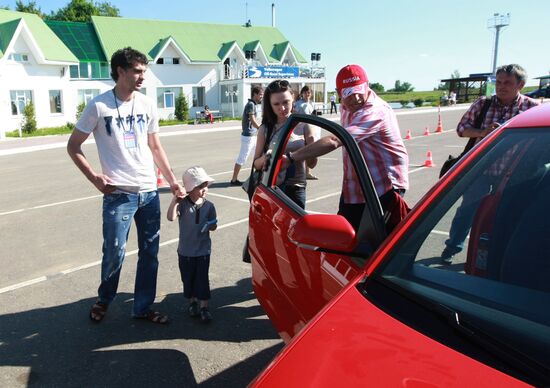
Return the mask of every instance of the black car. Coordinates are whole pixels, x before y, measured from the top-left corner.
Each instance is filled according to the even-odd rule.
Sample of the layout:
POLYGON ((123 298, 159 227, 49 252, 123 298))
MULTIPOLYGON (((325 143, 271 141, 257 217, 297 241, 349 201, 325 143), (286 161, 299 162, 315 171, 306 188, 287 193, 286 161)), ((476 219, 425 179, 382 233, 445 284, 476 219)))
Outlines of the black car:
POLYGON ((550 98, 550 85, 547 85, 543 87, 524 94, 527 96, 533 98, 539 98, 543 97, 546 98, 550 98))

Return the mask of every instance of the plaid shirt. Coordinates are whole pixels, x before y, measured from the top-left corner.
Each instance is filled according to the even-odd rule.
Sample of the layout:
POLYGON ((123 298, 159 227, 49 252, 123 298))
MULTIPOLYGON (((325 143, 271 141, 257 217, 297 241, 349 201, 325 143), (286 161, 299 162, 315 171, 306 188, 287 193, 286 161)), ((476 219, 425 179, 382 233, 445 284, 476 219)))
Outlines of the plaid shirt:
MULTIPOLYGON (((341 124, 354 138, 357 143, 369 169, 378 197, 393 189, 408 189, 408 155, 402 139, 395 114, 390 106, 370 90, 363 108, 351 114, 343 105, 341 111, 341 124)), ((365 202, 357 175, 347 152, 343 147, 343 162, 344 170, 342 191, 344 199, 344 203, 353 204, 365 202)))
MULTIPOLYGON (((502 124, 517 115, 535 106, 540 105, 540 102, 523 95, 519 94, 510 105, 503 105, 496 96, 491 96, 491 104, 488 110, 481 129, 489 127, 494 123, 502 124)), ((468 127, 473 127, 477 117, 481 110, 487 97, 481 97, 473 103, 469 109, 464 115, 459 123, 457 130, 458 135, 462 137, 463 130, 468 127)), ((517 149, 516 145, 509 150, 500 158, 487 168, 483 175, 497 177, 507 170, 510 163, 517 149)), ((480 138, 475 142, 478 142, 482 139, 480 138)))
MULTIPOLYGON (((520 113, 540 104, 538 101, 523 95, 519 94, 510 105, 503 105, 496 96, 491 97, 491 104, 488 110, 484 121, 480 129, 488 128, 494 123, 502 124, 520 113)), ((487 97, 481 97, 472 104, 468 110, 463 116, 457 127, 457 133, 462 138, 464 129, 468 127, 473 127, 476 119, 482 108, 487 97)))

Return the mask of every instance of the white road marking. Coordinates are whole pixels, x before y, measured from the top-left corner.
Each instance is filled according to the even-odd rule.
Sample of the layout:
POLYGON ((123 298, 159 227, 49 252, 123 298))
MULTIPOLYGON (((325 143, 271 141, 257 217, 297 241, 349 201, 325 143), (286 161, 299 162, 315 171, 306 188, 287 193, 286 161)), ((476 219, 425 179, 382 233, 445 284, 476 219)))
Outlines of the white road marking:
POLYGON ((240 198, 214 193, 210 191, 208 192, 208 196, 211 196, 216 197, 229 199, 237 201, 249 203, 249 200, 247 199, 240 198))
POLYGON ((40 209, 50 207, 72 203, 100 197, 104 196, 102 195, 104 194, 100 194, 98 195, 90 196, 64 201, 47 204, 34 206, 32 207, 14 210, 12 211, 2 212, 1 211, 0 216, 27 211, 32 210, 40 209))
MULTIPOLYGON (((225 171, 212 174, 209 174, 211 177, 216 176, 228 174, 233 173, 233 170, 228 170, 230 171, 225 171)), ((239 171, 246 171, 252 169, 249 167, 245 168, 243 168, 239 171)))
MULTIPOLYGON (((23 282, 8 286, 0 289, 0 294, 29 286, 48 280, 48 277, 56 277, 56 275, 67 275, 75 272, 93 267, 101 264, 101 261, 95 261, 90 263, 89 263, 61 271, 57 274, 50 275, 47 277, 43 276, 23 282)), ((102 194, 97 195, 59 202, 6 212, 0 213, 0 216, 10 214, 31 210, 60 205, 96 198, 101 197, 102 194)), ((225 224, 218 227, 219 230, 233 226, 248 221, 248 217, 225 224)), ((314 199, 308 200, 307 203, 311 203, 331 197, 340 195, 340 190, 314 199)), ((217 197, 225 198, 242 202, 250 202, 246 199, 238 198, 209 192, 209 195, 217 197)), ((172 239, 159 244, 160 247, 177 243, 180 239, 172 239)), ((129 256, 137 254, 138 250, 134 250, 126 252, 126 256, 129 256)), ((410 174, 426 169, 426 167, 422 167, 409 171, 410 174)), ((440 234, 449 234, 444 232, 432 231, 433 233, 440 234)), ((212 175, 220 175, 228 172, 220 172, 212 175)))
POLYGON ((21 288, 35 284, 48 280, 46 276, 43 276, 23 282, 9 286, 0 289, 0 294, 15 290, 21 288))
MULTIPOLYGON (((46 276, 42 276, 37 278, 26 281, 9 286, 0 289, 0 294, 1 294, 15 290, 29 286, 46 281, 49 278, 55 278, 60 275, 66 275, 82 270, 90 268, 96 266, 101 265, 101 260, 89 263, 61 271, 59 273, 46 276)), ((248 221, 248 217, 241 219, 221 225, 217 229, 219 230, 243 223, 248 221)), ((161 247, 177 243, 180 240, 177 238, 162 242, 158 245, 161 247)), ((137 250, 127 251, 125 255, 127 257, 137 254, 139 250, 135 249, 137 250)))

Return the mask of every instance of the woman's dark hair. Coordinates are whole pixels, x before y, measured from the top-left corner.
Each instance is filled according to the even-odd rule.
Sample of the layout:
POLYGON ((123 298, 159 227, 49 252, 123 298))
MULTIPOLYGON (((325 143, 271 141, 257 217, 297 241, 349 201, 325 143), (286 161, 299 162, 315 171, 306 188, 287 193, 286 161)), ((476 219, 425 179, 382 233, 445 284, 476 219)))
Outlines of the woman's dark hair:
POLYGON ((304 85, 300 91, 300 97, 302 97, 302 95, 306 92, 310 91, 310 87, 306 85, 305 86, 304 85))
MULTIPOLYGON (((262 124, 267 128, 267 133, 271 133, 274 129, 277 122, 277 115, 273 110, 271 104, 271 94, 289 91, 292 93, 291 87, 288 81, 284 80, 276 80, 271 82, 264 91, 263 105, 263 109, 262 124)), ((265 139, 268 141, 268 138, 265 139)))
POLYGON ((136 63, 147 65, 148 61, 144 54, 130 47, 125 47, 125 48, 118 50, 112 55, 111 60, 111 76, 115 83, 118 79, 118 75, 117 68, 121 67, 126 70, 132 67, 136 63))

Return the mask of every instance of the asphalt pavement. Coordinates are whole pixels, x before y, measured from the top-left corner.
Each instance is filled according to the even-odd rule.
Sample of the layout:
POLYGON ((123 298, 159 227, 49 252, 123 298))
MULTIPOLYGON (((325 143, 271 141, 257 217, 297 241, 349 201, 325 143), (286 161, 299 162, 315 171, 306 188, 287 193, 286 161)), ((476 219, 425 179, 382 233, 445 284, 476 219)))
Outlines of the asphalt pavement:
MULTIPOLYGON (((0 174, 2 178, 0 212, 0 261, 4 270, 0 273, 0 386, 11 387, 36 386, 43 387, 106 387, 154 386, 183 387, 244 387, 257 375, 284 345, 257 302, 252 291, 250 266, 241 261, 242 246, 247 232, 248 200, 241 188, 228 185, 239 146, 240 121, 229 121, 224 123, 161 127, 161 140, 178 177, 188 166, 200 164, 217 180, 210 188, 209 199, 215 203, 218 211, 219 229, 212 234, 213 248, 210 276, 212 292, 211 309, 215 320, 207 326, 187 316, 177 264, 177 225, 162 218, 160 264, 155 308, 170 315, 172 323, 164 327, 130 318, 137 248, 135 229, 131 229, 117 298, 111 305, 103 322, 94 325, 88 318, 88 311, 95 298, 99 277, 99 263, 101 256, 101 196, 76 168, 64 150, 68 136, 0 140, 0 174)), ((405 141, 410 157, 410 188, 405 198, 413 206, 437 179, 439 167, 449 154, 459 154, 465 143, 454 134, 454 128, 467 106, 453 108, 441 108, 444 133, 434 134, 438 117, 436 109, 417 109, 398 112, 398 118, 403 138, 410 129, 413 139, 405 141), (428 168, 423 165, 429 150, 437 167, 428 168), (431 136, 423 135, 427 126, 431 136)), ((322 212, 326 198, 338 198, 338 183, 333 181, 335 158, 323 158, 315 171, 322 178, 308 184, 308 200, 322 212)), ((93 165, 99 168, 95 144, 86 144, 83 150, 93 165)), ((161 188, 161 208, 166 211, 172 194, 161 188)), ((249 165, 241 172, 240 179, 245 180, 249 165)))

